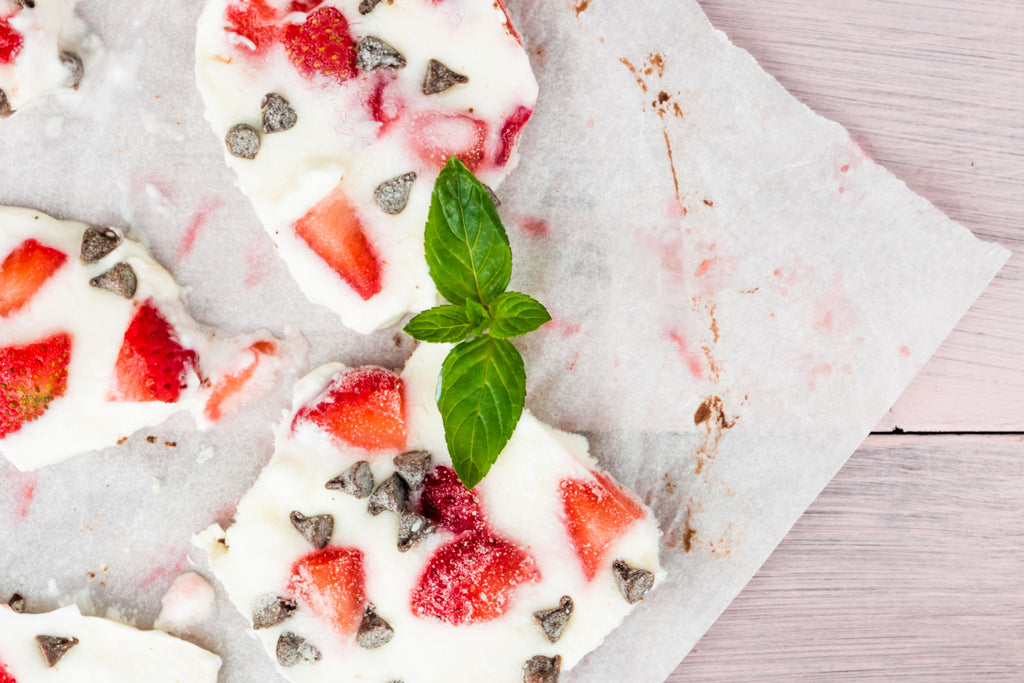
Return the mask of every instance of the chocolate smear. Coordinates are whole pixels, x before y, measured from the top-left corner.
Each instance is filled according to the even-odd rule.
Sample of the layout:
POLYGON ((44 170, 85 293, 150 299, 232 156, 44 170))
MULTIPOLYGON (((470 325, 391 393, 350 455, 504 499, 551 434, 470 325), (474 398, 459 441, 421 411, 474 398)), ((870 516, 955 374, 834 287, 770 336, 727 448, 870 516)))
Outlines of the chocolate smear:
POLYGON ((65 50, 59 53, 59 57, 62 64, 69 72, 71 79, 71 87, 77 91, 84 75, 84 67, 81 59, 76 53, 65 50))
POLYGON ((643 599, 647 592, 652 588, 654 581, 654 576, 652 572, 645 570, 633 568, 621 560, 617 560, 612 564, 616 583, 621 593, 628 603, 633 604, 643 599))
POLYGON ((334 531, 334 517, 328 513, 309 517, 297 511, 291 511, 289 518, 292 524, 306 540, 319 550, 325 548, 330 541, 334 531))
POLYGON ((6 94, 1 88, 0 90, 0 118, 5 118, 13 114, 14 110, 11 107, 6 94))
POLYGON ((81 261, 86 264, 94 263, 100 260, 116 249, 122 242, 122 236, 112 228, 103 228, 96 226, 90 226, 84 232, 81 245, 80 256, 81 261))
POLYGON ((428 95, 437 94, 445 91, 457 84, 467 83, 469 80, 467 76, 455 72, 439 61, 435 59, 431 59, 428 63, 427 72, 422 87, 423 94, 428 95))
POLYGON ((12 611, 19 614, 24 613, 25 607, 25 599, 20 593, 14 593, 8 602, 8 605, 12 611))
POLYGON ((90 285, 94 287, 104 289, 119 295, 127 299, 131 299, 135 295, 138 283, 136 274, 130 265, 122 261, 106 272, 90 280, 90 285))
POLYGON ((368 461, 358 461, 340 475, 332 479, 325 484, 325 488, 329 490, 338 490, 351 495, 358 499, 366 498, 371 494, 375 481, 368 461))
POLYGON ((538 625, 551 643, 557 642, 561 636, 572 614, 574 606, 572 599, 568 596, 564 596, 560 599, 559 606, 550 609, 534 612, 533 616, 538 625))
POLYGON ((49 667, 55 666, 67 653, 70 649, 79 643, 79 639, 72 637, 65 637, 45 635, 38 635, 36 638, 37 643, 49 667))
POLYGON ((496 208, 500 207, 502 203, 501 201, 493 189, 488 185, 482 183, 490 198, 493 204, 496 208))
POLYGON ((524 683, 557 683, 559 676, 561 664, 561 657, 557 655, 553 657, 539 656, 535 656, 526 662, 523 671, 523 679, 524 683))
POLYGON ((383 68, 392 69, 400 69, 406 66, 406 58, 392 46, 384 41, 373 36, 368 36, 360 40, 357 49, 357 68, 364 71, 370 71, 383 68))
POLYGON ((262 126, 264 133, 270 134, 285 131, 293 127, 297 121, 297 114, 286 99, 277 93, 269 93, 264 96, 261 105, 262 126))
POLYGON ((383 182, 374 190, 374 199, 381 210, 390 215, 396 215, 400 213, 406 208, 413 184, 417 176, 416 172, 409 172, 383 182))
POLYGON ((252 620, 254 629, 268 628, 278 624, 292 616, 297 607, 295 602, 271 593, 258 597, 254 608, 252 620))
POLYGON ((386 621, 376 614, 374 605, 370 602, 367 606, 357 633, 357 642, 359 646, 368 649, 378 648, 388 643, 394 635, 394 630, 386 621))
POLYGON ((419 514, 411 511, 406 511, 401 514, 399 526, 397 547, 400 552, 405 552, 419 544, 435 530, 433 522, 419 514))
POLYGON ((385 510, 389 510, 398 514, 404 513, 408 509, 409 488, 403 479, 397 474, 393 474, 375 489, 369 498, 368 511, 375 517, 385 510))
POLYGON ((361 15, 365 15, 370 13, 382 0, 361 0, 358 9, 361 15))
POLYGON ((431 454, 426 451, 411 451, 396 456, 393 460, 397 472, 406 483, 411 491, 416 491, 422 486, 431 463, 431 454))
POLYGON ((246 124, 237 124, 228 131, 225 138, 225 143, 230 154, 236 157, 252 160, 256 157, 260 148, 260 138, 258 133, 253 127, 246 124))
POLYGON ((279 664, 284 667, 289 667, 304 663, 312 663, 321 660, 321 653, 319 649, 304 638, 292 632, 284 632, 279 637, 276 647, 276 656, 279 664))

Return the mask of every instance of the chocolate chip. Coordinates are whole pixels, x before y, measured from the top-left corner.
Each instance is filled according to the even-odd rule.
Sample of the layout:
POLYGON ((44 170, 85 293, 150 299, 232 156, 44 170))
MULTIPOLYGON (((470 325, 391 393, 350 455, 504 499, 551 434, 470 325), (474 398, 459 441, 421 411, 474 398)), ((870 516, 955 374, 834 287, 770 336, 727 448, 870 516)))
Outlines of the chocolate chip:
POLYGON ((435 59, 431 59, 428 63, 427 72, 422 87, 423 94, 430 95, 443 92, 457 84, 466 83, 469 79, 465 76, 453 71, 441 62, 435 59))
POLYGON ((501 201, 495 192, 489 185, 483 184, 483 185, 489 196, 493 204, 496 208, 500 207, 502 203, 501 201))
POLYGON ((359 646, 368 649, 378 648, 388 643, 394 635, 394 630, 387 622, 376 614, 373 603, 367 605, 365 612, 357 633, 357 642, 359 646))
POLYGON ((83 263, 89 264, 97 262, 116 249, 122 242, 122 236, 112 228, 103 228, 96 226, 90 226, 85 231, 83 235, 80 253, 80 258, 83 263))
POLYGON ((14 593, 8 602, 8 605, 12 611, 19 614, 24 613, 25 605, 25 600, 23 596, 18 593, 14 593))
POLYGON ((365 15, 370 13, 382 0, 361 0, 358 8, 361 15, 365 15))
POLYGON ((523 672, 523 679, 524 683, 557 683, 559 676, 561 664, 561 657, 557 655, 553 657, 539 656, 535 656, 526 662, 523 672))
POLYGON ((378 515, 385 510, 389 510, 399 515, 408 509, 409 488, 402 478, 397 474, 393 474, 374 490, 369 499, 368 510, 374 516, 378 515))
POLYGON ((271 627, 291 617, 298 605, 293 601, 273 594, 265 594, 257 599, 253 612, 253 629, 259 629, 271 627))
POLYGON ((258 133, 253 127, 246 124, 237 124, 230 129, 226 135, 225 140, 228 150, 233 156, 250 160, 256 157, 260 148, 260 138, 258 133))
POLYGON ((11 107, 6 94, 1 88, 0 90, 0 118, 5 118, 13 114, 15 112, 11 107))
POLYGON ((25 8, 31 9, 35 7, 35 0, 15 0, 15 3, 25 8))
POLYGON ((633 568, 621 560, 617 560, 612 564, 616 583, 621 593, 628 603, 633 604, 643 599, 646 593, 652 588, 654 581, 654 576, 652 572, 633 568))
POLYGON ((331 490, 338 490, 351 495, 358 499, 366 498, 371 494, 375 481, 368 461, 359 461, 353 465, 340 475, 332 479, 325 484, 325 488, 331 490))
POLYGON ((84 73, 84 68, 82 60, 77 54, 66 50, 59 53, 59 57, 62 64, 69 72, 71 77, 71 87, 77 90, 82 80, 84 73))
POLYGON ((411 192, 411 188, 417 176, 415 172, 409 172, 385 181, 374 190, 374 199, 378 206, 387 214, 394 215, 401 213, 406 207, 411 192))
POLYGON ((292 632, 284 632, 279 637, 276 647, 276 656, 279 664, 284 667, 289 667, 304 663, 311 663, 321 660, 321 653, 319 649, 304 638, 292 632))
POLYGON ((557 642, 561 636, 572 614, 574 606, 572 599, 568 596, 563 596, 560 600, 558 607, 534 612, 533 617, 545 635, 551 643, 557 642))
POLYGON ((66 637, 43 635, 38 635, 36 640, 43 655, 46 660, 49 667, 55 666, 70 649, 79 643, 79 639, 72 637, 66 637))
POLYGON ((264 133, 268 134, 285 131, 293 127, 297 121, 297 114, 284 97, 275 93, 269 93, 264 96, 261 104, 262 126, 264 133))
POLYGON ((416 491, 422 486, 428 469, 431 463, 431 454, 426 451, 411 451, 396 456, 393 460, 397 472, 408 485, 411 491, 416 491))
POLYGON ((127 299, 131 299, 135 295, 137 288, 137 277, 131 266, 125 262, 121 262, 106 272, 90 280, 91 286, 107 290, 120 295, 127 299))
POLYGON ((329 514, 324 514, 308 517, 297 511, 292 511, 289 517, 292 524, 306 540, 319 550, 325 548, 330 541, 333 534, 334 524, 334 517, 329 514))
POLYGON ((398 535, 397 547, 400 552, 404 552, 417 545, 434 531, 435 527, 432 521, 412 511, 407 511, 401 514, 398 535))
POLYGON ((370 71, 382 68, 400 69, 406 66, 406 58, 392 46, 384 41, 373 36, 367 36, 359 42, 357 50, 357 68, 364 71, 370 71))

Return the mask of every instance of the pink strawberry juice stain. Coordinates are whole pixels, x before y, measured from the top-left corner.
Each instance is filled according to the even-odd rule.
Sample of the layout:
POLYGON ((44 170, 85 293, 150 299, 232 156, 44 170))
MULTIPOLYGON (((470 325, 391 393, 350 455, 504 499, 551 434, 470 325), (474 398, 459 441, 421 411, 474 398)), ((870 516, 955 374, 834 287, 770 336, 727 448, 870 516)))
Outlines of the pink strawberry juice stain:
POLYGON ((199 209, 191 218, 182 237, 176 256, 176 260, 180 260, 187 256, 192 250, 197 239, 201 231, 205 226, 210 215, 220 206, 221 202, 220 198, 208 198, 202 204, 199 209))
POLYGON ((696 379, 702 379, 703 373, 700 358, 690 351, 687 341, 683 336, 675 332, 669 332, 668 337, 676 344, 680 356, 683 360, 692 376, 696 379))
POLYGON ((24 520, 28 514, 35 494, 38 477, 37 473, 26 473, 19 476, 22 480, 20 486, 18 506, 14 512, 18 521, 24 520))

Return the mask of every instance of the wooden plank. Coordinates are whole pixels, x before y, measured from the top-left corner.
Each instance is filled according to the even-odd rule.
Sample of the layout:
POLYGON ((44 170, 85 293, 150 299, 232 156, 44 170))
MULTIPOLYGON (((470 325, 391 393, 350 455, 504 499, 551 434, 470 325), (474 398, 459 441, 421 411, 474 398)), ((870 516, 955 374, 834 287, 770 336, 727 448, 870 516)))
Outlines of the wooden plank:
POLYGON ((838 680, 1024 680, 1024 489, 1024 436, 918 436, 876 435, 867 441, 797 524, 761 570, 668 681, 838 680))
POLYGON ((982 238, 997 241, 1017 253, 879 427, 884 431, 897 426, 909 431, 1024 431, 1024 220, 1024 6, 1017 0, 840 0, 703 0, 701 4, 712 20, 792 92, 818 112, 843 124, 870 155, 901 177, 912 188, 982 238))

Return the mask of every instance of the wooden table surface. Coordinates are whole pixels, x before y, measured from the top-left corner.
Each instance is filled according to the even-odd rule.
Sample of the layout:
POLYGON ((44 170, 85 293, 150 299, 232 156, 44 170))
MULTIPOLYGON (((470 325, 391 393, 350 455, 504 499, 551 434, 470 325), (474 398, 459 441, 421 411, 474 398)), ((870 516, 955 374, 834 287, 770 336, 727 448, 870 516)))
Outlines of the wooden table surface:
POLYGON ((811 680, 1024 680, 1024 2, 1017 0, 701 0, 711 20, 801 100, 820 113, 843 124, 866 151, 918 192, 983 239, 997 241, 1016 254, 888 415, 799 522, 753 580, 668 681, 811 680))

